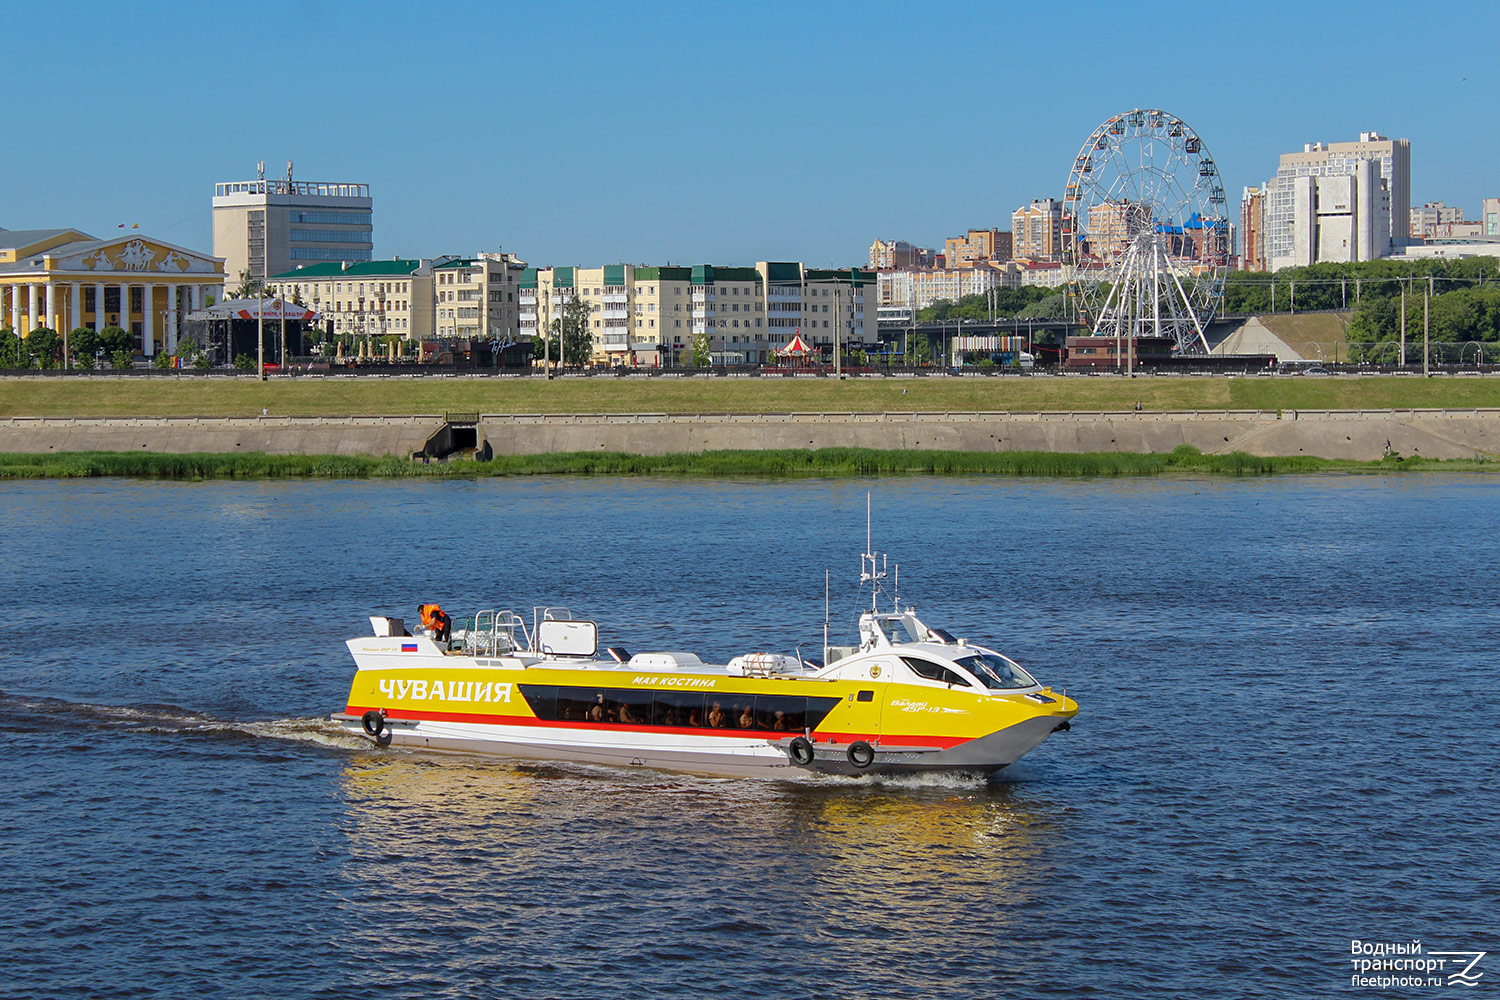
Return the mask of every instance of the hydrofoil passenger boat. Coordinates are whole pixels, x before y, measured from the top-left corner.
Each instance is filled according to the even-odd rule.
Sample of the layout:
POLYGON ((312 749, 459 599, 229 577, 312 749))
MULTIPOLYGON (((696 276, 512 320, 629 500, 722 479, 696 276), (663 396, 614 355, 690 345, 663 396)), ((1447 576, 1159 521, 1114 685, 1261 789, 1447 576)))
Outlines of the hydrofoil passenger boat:
POLYGON ((529 622, 509 610, 482 610, 446 639, 423 627, 409 635, 400 619, 372 616, 373 635, 347 640, 357 668, 344 711, 330 717, 380 744, 519 757, 642 766, 723 775, 789 775, 800 770, 848 775, 944 771, 992 773, 1020 758, 1077 715, 1077 702, 1041 684, 1007 656, 926 624, 893 594, 889 611, 879 609, 884 570, 877 572, 875 552, 862 556, 861 581, 871 587, 871 608, 858 618, 858 645, 829 645, 825 614, 823 658, 757 651, 712 664, 689 652, 629 652, 598 646, 597 625, 562 608, 534 608, 529 622))

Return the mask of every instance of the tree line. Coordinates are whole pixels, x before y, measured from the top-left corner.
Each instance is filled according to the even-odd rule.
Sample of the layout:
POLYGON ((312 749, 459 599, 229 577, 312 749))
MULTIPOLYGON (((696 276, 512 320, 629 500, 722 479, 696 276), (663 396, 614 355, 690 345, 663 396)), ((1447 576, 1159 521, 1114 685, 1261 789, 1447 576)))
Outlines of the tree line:
MULTIPOLYGON (((133 364, 137 337, 115 324, 96 331, 90 327, 78 327, 69 332, 66 339, 57 331, 47 327, 34 328, 24 338, 8 328, 0 329, 0 369, 56 369, 66 367, 88 370, 107 362, 113 370, 129 369, 133 364)), ((208 357, 192 339, 182 339, 174 356, 164 351, 157 354, 154 363, 160 368, 171 367, 173 357, 189 358, 197 367, 208 367, 208 357)))

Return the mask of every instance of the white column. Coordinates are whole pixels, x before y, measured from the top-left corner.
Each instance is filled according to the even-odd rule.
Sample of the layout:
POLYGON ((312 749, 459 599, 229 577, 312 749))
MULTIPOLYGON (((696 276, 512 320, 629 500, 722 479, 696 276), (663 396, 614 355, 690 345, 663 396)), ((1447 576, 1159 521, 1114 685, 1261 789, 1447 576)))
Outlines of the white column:
POLYGON ((129 283, 122 283, 118 285, 120 301, 119 306, 119 326, 127 333, 131 333, 129 290, 129 283))
POLYGON ((72 315, 67 325, 69 327, 68 332, 83 325, 83 291, 81 283, 74 282, 70 284, 71 292, 71 305, 72 315))
POLYGON ((104 307, 105 287, 104 283, 95 283, 94 287, 95 295, 95 312, 94 329, 96 333, 102 330, 105 324, 105 311, 104 307))
POLYGON ((21 321, 19 286, 12 286, 10 290, 11 300, 11 306, 10 325, 12 332, 18 335, 20 331, 21 321))
POLYGON ((39 310, 38 287, 35 283, 28 285, 28 333, 39 326, 38 317, 39 310))
POLYGON ((145 356, 149 358, 154 357, 154 319, 153 286, 148 282, 143 284, 143 348, 145 356))
POLYGON ((168 354, 176 355, 178 343, 178 302, 179 286, 175 284, 166 285, 167 293, 166 347, 168 354))
POLYGON ((191 306, 190 311, 195 312, 203 309, 203 285, 195 284, 190 287, 190 300, 191 306))
POLYGON ((57 322, 56 284, 49 280, 45 287, 45 299, 46 319, 44 325, 51 329, 57 322))

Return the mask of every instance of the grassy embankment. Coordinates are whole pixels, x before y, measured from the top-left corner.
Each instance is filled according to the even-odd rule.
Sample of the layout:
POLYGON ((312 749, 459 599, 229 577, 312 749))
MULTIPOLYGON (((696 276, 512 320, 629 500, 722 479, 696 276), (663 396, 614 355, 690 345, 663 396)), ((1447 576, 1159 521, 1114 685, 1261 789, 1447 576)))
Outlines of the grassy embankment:
MULTIPOLYGON (((168 377, 157 379, 0 379, 0 416, 257 416, 263 406, 273 415, 398 415, 474 411, 485 413, 576 413, 1092 411, 1131 410, 1138 401, 1145 410, 1459 408, 1500 406, 1500 380, 1380 377, 1286 378, 1061 378, 783 379, 504 379, 342 379, 201 381, 168 377)), ((1352 462, 1307 458, 1201 454, 1187 447, 1169 454, 893 451, 841 449, 810 451, 736 451, 657 456, 594 453, 501 457, 486 463, 458 462, 428 465, 392 458, 242 454, 132 454, 98 453, 0 455, 0 478, 60 478, 114 476, 168 479, 315 477, 335 478, 496 476, 550 474, 757 476, 827 476, 881 474, 974 474, 1080 476, 1129 476, 1175 474, 1248 475, 1317 471, 1476 470, 1491 468, 1481 460, 1352 462)))
POLYGON ((204 380, 166 376, 160 378, 0 379, 0 416, 258 416, 264 407, 273 415, 398 415, 476 412, 493 414, 610 413, 1012 411, 1130 411, 1138 401, 1145 410, 1462 408, 1500 406, 1500 379, 1445 377, 1281 377, 997 378, 965 377, 822 379, 755 378, 621 379, 607 377, 559 379, 392 379, 204 380))
POLYGON ((1206 456, 1190 446, 1181 446, 1169 454, 913 451, 832 448, 816 450, 730 451, 652 456, 611 453, 578 453, 534 456, 499 456, 488 462, 460 461, 427 465, 397 458, 247 454, 150 454, 116 453, 0 454, 0 479, 118 476, 170 480, 304 478, 350 479, 424 477, 445 478, 567 474, 796 477, 911 474, 918 475, 1129 476, 1184 475, 1260 475, 1315 472, 1478 471, 1496 468, 1480 460, 1388 459, 1376 462, 1358 462, 1307 457, 1261 457, 1238 453, 1206 456))

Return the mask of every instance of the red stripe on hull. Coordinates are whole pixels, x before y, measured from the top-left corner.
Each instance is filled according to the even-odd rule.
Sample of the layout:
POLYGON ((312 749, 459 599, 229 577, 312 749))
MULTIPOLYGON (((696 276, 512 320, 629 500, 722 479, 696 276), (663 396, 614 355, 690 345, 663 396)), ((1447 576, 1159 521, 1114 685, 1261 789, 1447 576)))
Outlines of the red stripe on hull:
MULTIPOLYGON (((530 726, 541 728, 606 732, 659 733, 699 736, 777 738, 792 738, 799 733, 768 730, 748 730, 728 728, 653 726, 612 723, 608 724, 547 720, 519 716, 427 711, 417 712, 387 710, 387 719, 398 721, 439 721, 489 725, 530 726)), ((912 746, 949 748, 970 741, 966 738, 931 735, 906 736, 824 732, 814 731, 814 742, 850 743, 860 739, 883 746, 912 746)), ((348 705, 345 710, 348 715, 357 717, 377 708, 348 705)))

